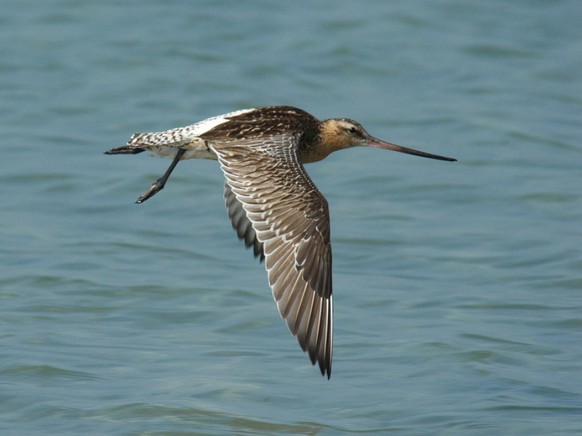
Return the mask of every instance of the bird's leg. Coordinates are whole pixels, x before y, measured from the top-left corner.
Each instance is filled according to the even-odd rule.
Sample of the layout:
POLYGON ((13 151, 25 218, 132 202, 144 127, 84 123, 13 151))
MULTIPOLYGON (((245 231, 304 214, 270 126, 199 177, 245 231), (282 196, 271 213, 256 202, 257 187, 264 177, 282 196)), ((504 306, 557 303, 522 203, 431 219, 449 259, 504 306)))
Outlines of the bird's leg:
POLYGON ((157 179, 150 187, 150 188, 141 195, 136 201, 137 205, 142 203, 153 196, 158 192, 163 189, 169 177, 176 166, 180 160, 185 151, 184 149, 178 149, 177 153, 169 167, 161 178, 157 179))

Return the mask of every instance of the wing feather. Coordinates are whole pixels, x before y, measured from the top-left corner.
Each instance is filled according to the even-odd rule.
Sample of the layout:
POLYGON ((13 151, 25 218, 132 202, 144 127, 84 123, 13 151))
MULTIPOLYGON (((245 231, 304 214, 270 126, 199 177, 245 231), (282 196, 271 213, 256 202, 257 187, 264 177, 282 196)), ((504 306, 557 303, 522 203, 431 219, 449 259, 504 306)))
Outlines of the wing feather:
POLYGON ((287 135, 275 135, 268 138, 242 140, 222 139, 209 139, 208 144, 217 156, 226 179, 225 197, 228 214, 238 235, 248 247, 252 246, 264 258, 270 286, 279 311, 292 334, 296 336, 302 349, 307 352, 313 364, 318 364, 321 372, 329 377, 331 373, 333 313, 332 294, 332 260, 330 239, 329 216, 327 201, 317 189, 297 159, 298 137, 287 135))
POLYGON ((255 257, 259 257, 262 262, 264 259, 263 244, 256 238, 256 234, 252 226, 251 222, 247 219, 245 211, 228 184, 225 184, 225 190, 224 194, 227 211, 233 227, 236 231, 239 239, 244 240, 245 246, 248 248, 253 248, 253 253, 255 257))

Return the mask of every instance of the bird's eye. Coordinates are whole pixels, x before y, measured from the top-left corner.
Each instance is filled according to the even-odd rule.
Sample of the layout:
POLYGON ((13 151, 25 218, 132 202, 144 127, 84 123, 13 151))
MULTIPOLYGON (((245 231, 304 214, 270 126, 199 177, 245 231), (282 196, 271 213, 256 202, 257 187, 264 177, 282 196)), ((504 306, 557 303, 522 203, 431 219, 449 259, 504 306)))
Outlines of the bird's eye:
POLYGON ((348 130, 349 133, 351 134, 355 134, 359 133, 357 128, 353 126, 351 126, 348 130))

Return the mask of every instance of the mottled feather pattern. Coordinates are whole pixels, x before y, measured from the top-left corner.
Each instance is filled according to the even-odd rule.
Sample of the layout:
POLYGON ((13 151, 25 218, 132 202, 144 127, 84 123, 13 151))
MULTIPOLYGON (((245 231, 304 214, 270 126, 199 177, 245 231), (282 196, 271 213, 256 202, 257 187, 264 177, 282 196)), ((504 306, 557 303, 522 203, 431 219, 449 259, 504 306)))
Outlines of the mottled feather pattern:
POLYGON ((170 145, 178 147, 188 143, 188 141, 195 137, 194 135, 190 134, 191 130, 191 126, 187 127, 173 129, 161 132, 145 133, 136 133, 131 136, 127 144, 127 146, 152 148, 170 145))
POLYGON ((438 160, 453 161, 457 159, 432 154, 386 142, 373 137, 356 121, 346 118, 333 118, 320 121, 303 110, 288 106, 272 106, 241 110, 206 119, 190 126, 154 133, 134 134, 125 146, 109 150, 107 154, 136 153, 147 150, 158 156, 171 157, 172 162, 164 174, 157 180, 138 198, 137 203, 143 203, 162 189, 180 160, 194 158, 217 159, 226 178, 225 202, 230 220, 239 237, 265 263, 269 283, 279 310, 290 330, 297 338, 302 349, 308 353, 313 364, 318 363, 321 372, 329 378, 331 373, 333 328, 332 261, 328 204, 306 173, 303 164, 320 161, 335 151, 358 146, 369 146, 438 160))
POLYGON ((224 193, 225 203, 228 215, 239 239, 243 240, 247 248, 253 248, 253 253, 255 257, 259 257, 262 262, 264 259, 263 244, 256 238, 256 234, 251 223, 246 216, 246 213, 241 203, 237 200, 236 196, 232 191, 228 183, 226 183, 224 193))
MULTIPOLYGON (((249 112, 253 112, 255 109, 245 109, 209 118, 188 126, 171 129, 164 131, 158 132, 136 133, 131 136, 126 145, 111 150, 106 154, 135 154, 147 150, 161 157, 171 157, 176 153, 177 149, 187 147, 191 145, 198 147, 204 147, 204 142, 201 138, 202 135, 222 124, 228 122, 230 118, 249 112)), ((198 157, 212 157, 194 153, 183 158, 198 157)))
POLYGON ((257 240, 262 243, 269 283, 281 314, 292 333, 296 335, 303 350, 308 352, 313 363, 318 362, 323 374, 331 372, 333 311, 332 300, 331 251, 327 202, 315 187, 298 161, 296 149, 299 137, 291 135, 278 135, 266 140, 249 139, 233 141, 228 140, 209 145, 217 155, 231 191, 246 211, 246 217, 252 224, 257 240))
MULTIPOLYGON (((263 138, 267 139, 273 136, 292 134, 291 132, 301 132, 303 141, 311 141, 318 132, 319 121, 310 114, 300 109, 288 106, 273 106, 269 107, 258 108, 250 111, 239 111, 241 113, 227 114, 229 122, 220 124, 204 133, 201 136, 206 139, 214 138, 219 139, 263 138)), ((262 145, 258 141, 257 146, 262 145)))

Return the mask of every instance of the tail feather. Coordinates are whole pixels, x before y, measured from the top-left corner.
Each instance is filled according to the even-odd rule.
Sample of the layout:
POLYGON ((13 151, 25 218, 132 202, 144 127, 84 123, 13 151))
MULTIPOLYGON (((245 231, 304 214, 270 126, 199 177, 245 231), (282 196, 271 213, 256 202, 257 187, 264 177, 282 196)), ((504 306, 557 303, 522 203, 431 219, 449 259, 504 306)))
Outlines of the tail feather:
POLYGON ((133 146, 129 146, 125 145, 127 146, 123 146, 115 148, 114 148, 105 152, 105 154, 111 155, 116 154, 137 154, 146 151, 144 148, 137 147, 133 146))
POLYGON ((166 131, 158 132, 136 133, 131 136, 126 145, 108 150, 105 154, 137 154, 145 151, 149 151, 158 156, 169 157, 175 155, 177 149, 188 144, 196 138, 191 131, 193 127, 189 126, 188 127, 172 129, 166 131))
POLYGON ((114 148, 105 152, 105 154, 137 154, 143 152, 147 150, 147 145, 149 145, 147 141, 147 137, 151 135, 150 133, 136 133, 131 136, 126 145, 114 148))

